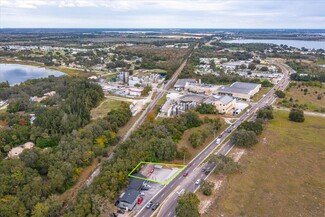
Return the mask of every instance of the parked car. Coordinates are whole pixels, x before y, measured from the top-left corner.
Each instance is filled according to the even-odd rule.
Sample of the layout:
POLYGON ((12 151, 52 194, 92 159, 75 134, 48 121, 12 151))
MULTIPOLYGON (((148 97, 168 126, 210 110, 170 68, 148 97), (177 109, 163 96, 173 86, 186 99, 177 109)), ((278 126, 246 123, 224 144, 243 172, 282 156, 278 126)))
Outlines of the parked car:
POLYGON ((137 203, 139 205, 143 202, 143 198, 141 197, 139 197, 137 203))
POLYGON ((142 185, 141 190, 145 191, 150 189, 151 188, 147 186, 143 186, 142 185))
POLYGON ((200 171, 205 172, 206 170, 206 168, 202 168, 202 170, 200 171))
POLYGON ((151 209, 154 210, 156 210, 160 204, 161 203, 155 203, 152 207, 151 209))
POLYGON ((120 208, 117 212, 117 213, 122 214, 126 213, 125 212, 125 210, 121 209, 120 208))
POLYGON ((143 192, 141 192, 139 193, 140 197, 144 197, 145 195, 145 193, 143 192))
POLYGON ((201 183, 201 179, 197 179, 197 182, 196 180, 195 185, 199 185, 201 183))
POLYGON ((188 175, 188 173, 190 172, 186 171, 183 175, 183 177, 189 176, 188 175))
POLYGON ((153 202, 151 201, 147 203, 146 208, 149 209, 150 209, 153 204, 153 202))

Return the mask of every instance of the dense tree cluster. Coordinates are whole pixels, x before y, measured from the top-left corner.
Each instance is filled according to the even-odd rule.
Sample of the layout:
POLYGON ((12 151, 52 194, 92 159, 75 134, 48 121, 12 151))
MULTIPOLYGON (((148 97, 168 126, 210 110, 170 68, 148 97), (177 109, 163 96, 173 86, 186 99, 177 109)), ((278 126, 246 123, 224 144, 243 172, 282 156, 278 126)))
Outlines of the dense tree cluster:
POLYGON ((310 64, 302 62, 294 61, 289 61, 286 63, 298 73, 292 73, 290 76, 291 79, 295 81, 316 81, 325 82, 325 69, 315 64, 310 64))
MULTIPOLYGON (((31 141, 36 142, 36 147, 25 151, 16 159, 0 159, 0 178, 1 182, 0 189, 0 210, 1 216, 59 216, 63 202, 56 199, 53 194, 62 193, 76 182, 83 167, 90 165, 95 157, 106 156, 109 148, 118 142, 117 129, 127 123, 132 114, 127 104, 122 103, 119 108, 108 113, 106 117, 89 122, 89 112, 102 98, 102 90, 96 85, 82 79, 74 78, 64 79, 58 78, 58 83, 63 82, 63 84, 53 84, 53 88, 64 87, 58 91, 61 99, 56 106, 29 106, 28 111, 36 113, 36 119, 31 126, 29 113, 5 113, 0 115, 0 122, 3 127, 0 131, 0 148, 3 158, 12 147, 31 141)), ((11 87, 15 90, 25 90, 26 86, 30 87, 25 91, 33 95, 39 90, 31 84, 36 81, 29 81, 18 86, 11 87)), ((39 81, 35 83, 44 86, 49 80, 44 79, 45 84, 39 81)), ((9 93, 13 91, 9 89, 9 93)))
POLYGON ((231 138, 231 142, 236 145, 244 147, 250 147, 256 144, 257 144, 258 140, 256 135, 255 132, 251 131, 243 130, 239 130, 235 132, 231 138))
POLYGON ((85 216, 89 214, 95 214, 99 212, 109 211, 109 208, 100 211, 96 208, 91 209, 91 206, 98 207, 99 205, 93 198, 104 198, 108 200, 112 203, 118 196, 128 183, 128 178, 127 174, 141 161, 149 161, 153 162, 170 161, 174 160, 178 156, 183 157, 183 151, 177 152, 177 144, 185 130, 194 127, 200 126, 202 123, 197 113, 190 111, 177 118, 169 119, 156 120, 152 122, 147 122, 131 135, 129 139, 122 143, 115 149, 113 157, 103 164, 100 175, 94 179, 94 181, 88 189, 81 192, 78 196, 78 203, 71 205, 66 214, 68 216, 77 216, 75 215, 85 216))
POLYGON ((196 111, 200 113, 201 114, 216 114, 218 112, 216 108, 213 104, 209 104, 203 103, 201 105, 197 106, 196 111))

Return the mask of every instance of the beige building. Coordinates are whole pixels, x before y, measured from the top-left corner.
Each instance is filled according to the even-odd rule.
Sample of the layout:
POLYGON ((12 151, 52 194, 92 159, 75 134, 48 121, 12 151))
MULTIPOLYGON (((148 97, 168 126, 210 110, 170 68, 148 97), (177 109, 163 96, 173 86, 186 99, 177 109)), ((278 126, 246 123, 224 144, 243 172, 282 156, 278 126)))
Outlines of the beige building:
POLYGON ((208 104, 213 104, 216 108, 220 114, 229 114, 233 113, 234 110, 236 105, 236 99, 230 96, 224 95, 226 96, 211 96, 207 98, 202 102, 208 104))
POLYGON ((190 92, 201 94, 211 95, 213 94, 217 94, 218 92, 218 88, 221 86, 212 85, 208 84, 194 83, 186 83, 185 87, 184 89, 190 92))

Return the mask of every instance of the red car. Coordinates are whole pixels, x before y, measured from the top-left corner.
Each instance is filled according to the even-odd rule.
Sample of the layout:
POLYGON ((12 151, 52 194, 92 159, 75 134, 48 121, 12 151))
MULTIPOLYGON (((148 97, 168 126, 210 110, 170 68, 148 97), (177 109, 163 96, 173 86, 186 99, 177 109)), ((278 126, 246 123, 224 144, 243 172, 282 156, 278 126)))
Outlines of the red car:
POLYGON ((183 175, 183 177, 186 177, 188 175, 188 171, 186 171, 183 175))
POLYGON ((143 202, 143 198, 141 197, 139 198, 138 199, 137 203, 138 205, 141 204, 143 202))

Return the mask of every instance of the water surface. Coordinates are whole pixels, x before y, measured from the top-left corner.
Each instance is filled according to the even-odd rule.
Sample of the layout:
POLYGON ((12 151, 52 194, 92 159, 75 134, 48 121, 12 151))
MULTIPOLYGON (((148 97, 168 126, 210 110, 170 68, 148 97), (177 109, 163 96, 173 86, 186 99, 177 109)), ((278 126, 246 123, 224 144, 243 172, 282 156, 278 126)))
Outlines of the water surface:
POLYGON ((281 45, 281 44, 294 47, 301 49, 303 47, 307 48, 308 49, 325 49, 325 41, 313 41, 293 40, 286 40, 266 39, 235 39, 237 40, 232 40, 224 41, 222 42, 231 43, 240 43, 244 44, 251 43, 261 43, 272 44, 281 45))
POLYGON ((3 82, 8 81, 10 85, 13 85, 18 84, 27 80, 32 79, 48 77, 50 75, 59 76, 64 75, 64 73, 59 71, 44 68, 40 67, 24 65, 16 64, 0 64, 0 82, 3 82))

